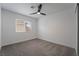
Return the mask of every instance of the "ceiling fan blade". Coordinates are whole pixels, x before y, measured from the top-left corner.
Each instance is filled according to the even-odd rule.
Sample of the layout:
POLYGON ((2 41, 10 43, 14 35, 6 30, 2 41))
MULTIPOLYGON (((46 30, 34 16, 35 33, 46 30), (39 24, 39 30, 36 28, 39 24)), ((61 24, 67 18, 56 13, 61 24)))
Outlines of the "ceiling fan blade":
POLYGON ((46 15, 45 13, 41 13, 39 14, 46 15))
POLYGON ((33 13, 32 13, 29 15, 37 14, 37 12, 33 13))
POLYGON ((38 12, 40 12, 42 7, 42 5, 41 3, 38 7, 38 12))

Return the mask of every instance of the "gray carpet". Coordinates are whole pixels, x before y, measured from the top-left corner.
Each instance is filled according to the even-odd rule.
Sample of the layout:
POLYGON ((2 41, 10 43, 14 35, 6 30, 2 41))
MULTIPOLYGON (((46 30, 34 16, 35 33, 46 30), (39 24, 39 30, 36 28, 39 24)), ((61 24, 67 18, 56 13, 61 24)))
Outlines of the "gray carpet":
POLYGON ((2 51, 1 49, 0 54, 2 56, 70 56, 75 55, 75 49, 61 45, 49 42, 44 40, 38 39, 33 39, 31 40, 30 40, 23 42, 15 44, 9 45, 2 47, 2 51))

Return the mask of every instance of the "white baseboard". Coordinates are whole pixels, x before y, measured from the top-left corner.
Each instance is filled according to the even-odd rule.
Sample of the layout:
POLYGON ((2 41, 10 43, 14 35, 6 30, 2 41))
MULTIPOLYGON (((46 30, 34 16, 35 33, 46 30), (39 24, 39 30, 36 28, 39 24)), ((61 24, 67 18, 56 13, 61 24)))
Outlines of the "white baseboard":
POLYGON ((22 42, 29 40, 36 38, 38 37, 33 37, 31 38, 30 38, 26 40, 27 39, 22 40, 9 43, 3 44, 1 45, 4 46, 14 44, 22 42))

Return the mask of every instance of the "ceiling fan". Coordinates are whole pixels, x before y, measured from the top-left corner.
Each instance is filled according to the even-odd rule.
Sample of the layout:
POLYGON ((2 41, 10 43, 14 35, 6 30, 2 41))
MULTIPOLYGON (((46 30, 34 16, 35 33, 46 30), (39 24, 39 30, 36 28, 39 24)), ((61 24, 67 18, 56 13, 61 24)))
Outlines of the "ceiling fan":
MULTIPOLYGON (((46 14, 41 12, 42 6, 42 4, 40 4, 39 3, 37 12, 31 13, 30 15, 38 14, 42 15, 46 15, 46 14)), ((32 5, 32 7, 33 7, 33 6, 32 5)))

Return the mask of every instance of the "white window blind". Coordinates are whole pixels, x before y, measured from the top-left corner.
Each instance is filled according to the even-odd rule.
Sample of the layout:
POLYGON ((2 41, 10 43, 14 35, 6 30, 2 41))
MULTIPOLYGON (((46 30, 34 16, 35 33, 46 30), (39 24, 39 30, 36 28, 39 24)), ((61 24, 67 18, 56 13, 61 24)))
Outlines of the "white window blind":
POLYGON ((25 32, 32 31, 31 23, 23 20, 16 19, 16 32, 25 32))

